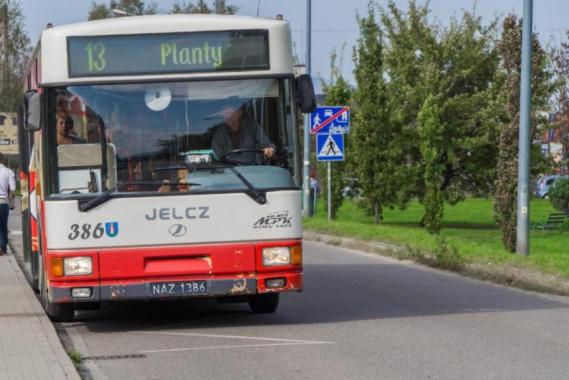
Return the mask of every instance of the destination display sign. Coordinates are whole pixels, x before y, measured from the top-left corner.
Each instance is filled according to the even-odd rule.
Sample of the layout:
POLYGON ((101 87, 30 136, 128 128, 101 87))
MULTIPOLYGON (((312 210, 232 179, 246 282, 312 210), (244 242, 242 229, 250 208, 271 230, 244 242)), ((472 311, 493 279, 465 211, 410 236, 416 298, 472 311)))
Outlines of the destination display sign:
POLYGON ((268 30, 241 30, 237 31, 226 31, 156 34, 101 36, 75 36, 67 38, 69 77, 159 74, 227 71, 244 70, 265 70, 270 68, 268 41, 268 30))

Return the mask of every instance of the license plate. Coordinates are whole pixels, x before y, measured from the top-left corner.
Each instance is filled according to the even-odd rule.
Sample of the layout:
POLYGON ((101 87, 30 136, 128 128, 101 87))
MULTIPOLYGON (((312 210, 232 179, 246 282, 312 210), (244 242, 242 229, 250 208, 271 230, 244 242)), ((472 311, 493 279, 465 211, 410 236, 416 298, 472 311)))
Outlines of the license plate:
POLYGON ((187 281, 183 282, 165 282, 149 283, 149 295, 152 297, 170 297, 191 296, 208 295, 207 282, 205 281, 187 281))

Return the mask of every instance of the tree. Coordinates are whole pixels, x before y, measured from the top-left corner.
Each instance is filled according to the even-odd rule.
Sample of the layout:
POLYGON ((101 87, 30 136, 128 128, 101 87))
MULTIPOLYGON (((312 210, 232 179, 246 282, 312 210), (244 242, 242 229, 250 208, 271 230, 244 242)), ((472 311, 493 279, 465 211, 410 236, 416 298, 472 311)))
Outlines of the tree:
POLYGON ((191 14, 195 13, 206 14, 214 13, 223 14, 230 14, 228 15, 236 14, 238 10, 238 6, 226 5, 226 0, 219 0, 215 2, 217 10, 215 6, 209 6, 207 2, 203 0, 198 0, 196 4, 189 2, 183 1, 179 3, 177 1, 174 5, 170 13, 179 14, 186 13, 191 14))
POLYGON ((368 5, 368 13, 366 17, 358 17, 360 36, 354 49, 353 58, 355 65, 354 74, 357 85, 353 95, 353 105, 357 113, 357 117, 352 124, 351 137, 356 174, 363 195, 367 201, 366 206, 369 212, 373 212, 376 225, 380 221, 383 208, 392 206, 396 200, 396 194, 400 183, 397 173, 397 168, 401 163, 399 149, 392 145, 396 132, 391 127, 386 84, 384 79, 383 58, 383 42, 380 28, 376 21, 374 5, 371 1, 368 5))
POLYGON ((215 2, 217 9, 213 6, 208 5, 206 1, 202 0, 198 0, 196 4, 189 2, 182 1, 181 3, 174 3, 174 4, 170 13, 203 13, 205 14, 214 13, 232 15, 236 14, 239 8, 234 5, 226 5, 224 0, 219 0, 215 2))
POLYGON ((195 5, 191 2, 175 2, 170 13, 177 14, 192 14, 196 13, 201 14, 207 14, 214 13, 214 9, 213 11, 206 2, 202 0, 198 0, 198 1, 195 5))
POLYGON ((6 18, 8 23, 4 47, 4 55, 0 58, 2 63, 1 67, 0 98, 0 110, 4 112, 15 112, 22 101, 23 86, 22 88, 23 78, 28 60, 31 54, 30 40, 24 30, 24 18, 18 0, 0 0, 0 10, 4 15, 7 10, 6 18))
POLYGON ((109 18, 113 17, 112 8, 108 7, 104 4, 99 4, 92 2, 90 10, 89 8, 88 20, 96 20, 109 18))
POLYGON ((89 11, 88 20, 95 20, 99 19, 110 18, 114 16, 112 10, 117 9, 127 12, 130 15, 138 16, 139 15, 149 15, 158 13, 156 4, 152 3, 148 5, 144 2, 140 0, 111 0, 108 7, 103 4, 93 2, 89 11))
POLYGON ((553 62, 552 68, 555 79, 555 89, 553 97, 553 110, 555 113, 555 122, 554 126, 558 131, 562 143, 565 151, 565 162, 560 163, 566 167, 569 166, 568 158, 569 146, 569 29, 566 33, 566 40, 561 43, 559 48, 552 49, 551 54, 553 62))
POLYGON ((400 133, 395 136, 393 143, 403 153, 398 170, 408 181, 401 181, 398 199, 403 207, 412 196, 416 196, 425 204, 424 222, 431 232, 437 232, 442 218, 442 200, 455 204, 470 194, 486 194, 492 189, 496 156, 496 120, 498 91, 495 87, 499 61, 492 41, 496 26, 493 22, 487 26, 482 25, 481 18, 465 10, 460 18, 453 18, 449 26, 444 28, 429 22, 429 5, 418 6, 415 1, 409 1, 408 12, 402 12, 391 0, 382 12, 382 22, 386 35, 385 63, 388 92, 390 96, 391 120, 392 128, 400 133))
MULTIPOLYGON (((352 91, 351 87, 341 74, 341 71, 337 64, 337 54, 334 49, 330 55, 331 67, 331 76, 329 84, 321 80, 322 87, 325 95, 325 104, 329 106, 342 106, 349 105, 351 101, 352 91)), ((336 218, 337 212, 343 202, 343 196, 342 191, 346 185, 345 177, 346 161, 331 162, 332 174, 332 202, 331 215, 332 219, 336 218)), ((327 185, 328 181, 327 172, 327 163, 318 163, 318 169, 322 184, 321 188, 325 198, 326 202, 328 198, 327 185)), ((344 149, 347 149, 349 135, 344 135, 345 143, 344 149)))
MULTIPOLYGON (((502 34, 498 46, 502 64, 502 74, 504 81, 501 98, 502 111, 500 130, 495 193, 494 198, 494 216, 500 227, 502 234, 502 240, 504 247, 514 253, 516 246, 517 202, 517 183, 519 132, 521 65, 522 22, 517 16, 511 14, 504 19, 502 34)), ((532 67, 531 71, 532 95, 532 142, 540 131, 535 127, 539 124, 538 113, 546 108, 552 89, 550 82, 550 74, 547 69, 547 56, 534 33, 532 44, 532 67)), ((531 162, 536 162, 535 158, 541 156, 535 146, 531 162)))
POLYGON ((425 69, 432 62, 436 61, 437 48, 436 41, 436 31, 429 24, 427 18, 429 10, 427 5, 421 7, 416 5, 414 1, 410 1, 407 13, 398 9, 394 2, 389 1, 386 9, 381 9, 381 23, 385 32, 386 45, 384 51, 384 63, 386 75, 389 79, 387 86, 391 111, 390 123, 395 130, 399 132, 393 136, 392 144, 401 150, 400 165, 396 169, 400 176, 406 180, 399 181, 397 200, 399 207, 403 209, 413 197, 423 200, 424 190, 423 171, 421 167, 422 162, 417 125, 417 116, 423 105, 428 94, 437 93, 432 89, 425 89, 422 82, 418 80, 425 69))
POLYGON ((442 31, 440 39, 440 59, 437 63, 440 80, 436 83, 438 93, 443 99, 441 106, 441 121, 444 127, 444 142, 445 150, 440 160, 444 168, 440 185, 446 201, 453 204, 465 199, 470 194, 488 195, 493 190, 497 152, 496 142, 497 138, 497 120, 500 110, 498 106, 499 88, 499 58, 494 42, 496 23, 491 23, 486 26, 482 24, 481 18, 465 10, 459 19, 453 19, 448 29, 442 31))
MULTIPOLYGON (((119 9, 124 11, 131 15, 142 15, 155 14, 159 13, 155 2, 148 5, 144 2, 140 0, 112 0, 108 6, 93 2, 89 14, 89 20, 101 19, 114 17, 112 9, 119 9)), ((198 0, 195 2, 187 1, 175 2, 168 13, 175 14, 207 14, 216 13, 215 6, 204 0, 198 0)), ((237 14, 238 7, 231 5, 226 5, 226 0, 219 0, 214 3, 217 5, 217 13, 224 14, 237 14)))
POLYGON ((430 234, 437 234, 440 232, 444 210, 444 201, 441 189, 441 181, 445 168, 441 161, 441 157, 445 150, 444 131, 444 127, 441 121, 440 109, 437 98, 429 94, 418 116, 418 121, 420 133, 420 148, 424 163, 425 171, 424 175, 425 189, 424 201, 425 212, 423 223, 430 234))

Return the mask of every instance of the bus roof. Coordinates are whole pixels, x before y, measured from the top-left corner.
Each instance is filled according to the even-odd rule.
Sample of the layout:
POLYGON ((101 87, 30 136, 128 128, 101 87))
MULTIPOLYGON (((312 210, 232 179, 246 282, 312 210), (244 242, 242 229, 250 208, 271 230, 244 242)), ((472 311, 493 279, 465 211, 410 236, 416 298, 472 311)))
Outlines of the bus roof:
POLYGON ((40 46, 42 79, 40 85, 47 86, 82 83, 118 82, 122 80, 134 81, 138 80, 186 78, 221 78, 231 76, 253 76, 293 75, 293 69, 290 32, 289 22, 273 19, 243 16, 213 15, 160 15, 123 17, 92 21, 49 28, 43 31, 40 38, 40 46), (100 76, 93 77, 69 76, 68 37, 115 36, 164 34, 190 32, 229 31, 236 30, 268 30, 269 54, 270 67, 262 70, 187 73, 116 76, 100 76))

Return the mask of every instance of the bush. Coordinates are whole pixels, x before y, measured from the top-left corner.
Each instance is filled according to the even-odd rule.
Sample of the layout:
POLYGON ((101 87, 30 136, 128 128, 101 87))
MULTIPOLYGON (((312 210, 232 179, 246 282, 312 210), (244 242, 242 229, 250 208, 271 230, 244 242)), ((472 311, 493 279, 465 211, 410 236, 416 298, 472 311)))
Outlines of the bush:
POLYGON ((558 179, 552 188, 549 192, 549 196, 553 207, 558 210, 563 211, 569 211, 569 179, 558 179))
POLYGON ((454 245, 450 244, 442 237, 438 236, 436 241, 436 245, 434 249, 434 253, 435 259, 434 266, 443 269, 454 271, 460 271, 464 265, 464 260, 454 245))

